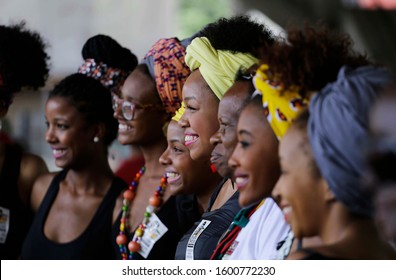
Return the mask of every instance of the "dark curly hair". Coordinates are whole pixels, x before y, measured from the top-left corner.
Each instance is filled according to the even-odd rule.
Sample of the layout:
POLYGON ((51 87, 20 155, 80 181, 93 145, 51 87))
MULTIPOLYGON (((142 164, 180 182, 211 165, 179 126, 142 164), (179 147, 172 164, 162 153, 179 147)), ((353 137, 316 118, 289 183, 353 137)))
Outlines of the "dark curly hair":
POLYGON ((228 18, 221 18, 214 22, 207 25, 197 33, 197 37, 207 37, 215 49, 220 50, 225 50, 235 52, 249 53, 256 57, 260 54, 260 48, 274 44, 274 38, 272 34, 265 26, 254 21, 245 15, 238 15, 228 18))
POLYGON ((30 87, 34 89, 45 85, 49 71, 49 64, 48 66, 49 57, 45 50, 47 46, 40 35, 36 32, 29 30, 25 27, 25 21, 17 24, 8 26, 0 25, 0 72, 3 77, 5 86, 7 90, 13 93, 20 91, 22 87, 30 87))
POLYGON ((265 45, 261 51, 260 62, 268 64, 271 72, 278 74, 286 89, 291 85, 299 85, 303 90, 310 91, 318 91, 328 83, 336 80, 339 69, 344 65, 354 68, 361 66, 372 64, 368 59, 366 55, 358 53, 353 50, 353 40, 346 34, 339 33, 331 30, 323 24, 319 23, 314 26, 307 23, 300 29, 293 27, 287 30, 287 39, 283 40, 280 39, 269 48, 265 45))
POLYGON ((121 46, 117 41, 110 37, 102 34, 98 34, 88 39, 84 45, 82 49, 82 55, 85 60, 91 58, 99 62, 104 63, 110 67, 117 68, 121 69, 127 72, 130 72, 134 70, 138 63, 137 57, 130 50, 126 48, 121 46))
POLYGON ((59 97, 67 99, 77 110, 79 112, 84 115, 88 124, 93 124, 104 123, 106 127, 106 131, 104 139, 104 142, 106 146, 110 145, 117 135, 118 127, 118 121, 113 117, 112 100, 110 91, 101 84, 100 82, 93 78, 85 76, 84 74, 77 73, 68 76, 58 83, 49 94, 48 99, 59 97))

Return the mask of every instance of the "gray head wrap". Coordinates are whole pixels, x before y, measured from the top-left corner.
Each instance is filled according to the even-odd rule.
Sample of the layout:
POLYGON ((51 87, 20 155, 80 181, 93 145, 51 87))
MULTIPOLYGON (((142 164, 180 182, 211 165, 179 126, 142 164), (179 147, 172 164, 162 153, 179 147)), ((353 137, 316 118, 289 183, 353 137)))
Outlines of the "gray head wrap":
POLYGON ((352 70, 344 67, 340 70, 336 81, 328 85, 312 98, 310 102, 310 117, 308 125, 308 133, 315 160, 323 176, 328 183, 330 188, 338 200, 342 202, 351 212, 363 216, 372 216, 373 209, 370 197, 361 188, 361 176, 364 170, 365 159, 363 151, 364 143, 368 136, 368 121, 370 108, 376 99, 381 88, 385 87, 391 81, 391 73, 387 69, 370 66, 366 66, 352 70))

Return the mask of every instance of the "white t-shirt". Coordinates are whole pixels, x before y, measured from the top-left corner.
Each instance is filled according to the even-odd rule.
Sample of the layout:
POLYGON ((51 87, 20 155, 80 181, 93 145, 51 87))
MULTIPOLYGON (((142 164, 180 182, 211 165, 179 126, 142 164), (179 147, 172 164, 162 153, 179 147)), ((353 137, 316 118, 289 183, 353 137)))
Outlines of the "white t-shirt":
POLYGON ((290 230, 290 226, 285 222, 283 213, 272 198, 267 198, 261 206, 252 215, 249 222, 240 232, 232 245, 231 255, 224 255, 223 259, 240 260, 256 260, 277 259, 277 246, 279 242, 284 240, 290 230))

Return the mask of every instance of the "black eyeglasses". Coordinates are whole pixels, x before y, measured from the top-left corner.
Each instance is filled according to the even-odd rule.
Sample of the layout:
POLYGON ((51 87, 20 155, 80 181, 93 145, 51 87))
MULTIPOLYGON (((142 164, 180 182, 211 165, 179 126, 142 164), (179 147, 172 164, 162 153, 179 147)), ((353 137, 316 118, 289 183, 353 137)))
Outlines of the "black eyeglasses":
POLYGON ((150 104, 146 105, 141 105, 134 103, 135 102, 125 100, 120 98, 115 94, 113 94, 112 101, 113 106, 113 110, 116 111, 120 107, 124 118, 129 121, 134 120, 135 116, 135 112, 140 109, 143 110, 149 109, 164 110, 163 106, 150 104))

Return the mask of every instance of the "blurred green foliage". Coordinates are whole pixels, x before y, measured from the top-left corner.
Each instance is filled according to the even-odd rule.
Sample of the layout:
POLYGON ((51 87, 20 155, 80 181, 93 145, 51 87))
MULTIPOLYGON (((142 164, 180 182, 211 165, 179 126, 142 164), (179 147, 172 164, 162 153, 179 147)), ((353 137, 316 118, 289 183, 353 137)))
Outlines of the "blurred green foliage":
POLYGON ((216 21, 219 17, 228 17, 233 14, 233 10, 234 0, 179 0, 179 11, 177 27, 178 26, 177 34, 179 38, 183 38, 188 37, 198 31, 204 26, 209 23, 216 21))

